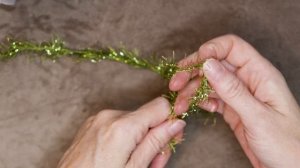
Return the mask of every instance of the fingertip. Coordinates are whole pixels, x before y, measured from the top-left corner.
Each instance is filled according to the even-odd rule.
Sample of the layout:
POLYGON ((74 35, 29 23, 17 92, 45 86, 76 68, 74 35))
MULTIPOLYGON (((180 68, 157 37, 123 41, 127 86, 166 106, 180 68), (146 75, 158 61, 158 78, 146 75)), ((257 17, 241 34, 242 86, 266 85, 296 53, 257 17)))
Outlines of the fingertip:
POLYGON ((180 115, 188 110, 188 104, 189 106, 188 101, 187 99, 180 99, 180 98, 176 100, 174 107, 174 112, 178 115, 180 115))
POLYGON ((153 160, 150 167, 153 168, 164 168, 166 165, 171 156, 172 153, 170 149, 169 148, 165 148, 167 149, 156 155, 156 156, 153 160))
MULTIPOLYGON (((164 149, 163 151, 156 155, 157 156, 153 159, 150 167, 153 168, 164 168, 167 164, 168 160, 169 160, 172 154, 173 153, 171 148, 170 148, 168 144, 164 149)), ((183 135, 184 135, 183 130, 181 131, 177 134, 175 136, 173 139, 177 142, 175 143, 178 144, 182 143, 183 140, 184 142, 183 135)))
POLYGON ((163 97, 159 97, 147 103, 136 110, 134 112, 135 115, 129 115, 132 116, 127 118, 129 118, 135 119, 133 120, 139 119, 141 123, 143 123, 144 126, 148 126, 150 128, 154 127, 158 125, 164 121, 169 117, 171 110, 169 101, 165 98, 163 97))
POLYGON ((188 72, 179 72, 175 74, 171 79, 169 85, 170 90, 175 91, 181 90, 188 82, 190 77, 190 73, 188 72))
POLYGON ((175 121, 169 121, 171 122, 167 129, 169 133, 170 136, 172 136, 168 138, 171 138, 176 135, 180 132, 182 132, 185 126, 186 126, 186 122, 185 121, 180 119, 176 119, 175 121))
POLYGON ((183 138, 184 134, 184 130, 182 130, 178 133, 177 133, 173 139, 176 143, 176 145, 180 144, 185 140, 183 138))
POLYGON ((166 98, 162 97, 158 97, 154 99, 143 105, 136 110, 136 112, 140 113, 140 112, 152 110, 156 110, 155 111, 159 109, 161 111, 159 112, 168 113, 170 108, 170 104, 168 100, 166 98))
POLYGON ((207 100, 199 103, 199 107, 200 107, 208 111, 209 112, 216 112, 218 109, 218 104, 217 100, 211 98, 207 100))
POLYGON ((171 79, 169 83, 169 89, 172 91, 178 91, 179 89, 178 90, 176 75, 174 75, 171 79))

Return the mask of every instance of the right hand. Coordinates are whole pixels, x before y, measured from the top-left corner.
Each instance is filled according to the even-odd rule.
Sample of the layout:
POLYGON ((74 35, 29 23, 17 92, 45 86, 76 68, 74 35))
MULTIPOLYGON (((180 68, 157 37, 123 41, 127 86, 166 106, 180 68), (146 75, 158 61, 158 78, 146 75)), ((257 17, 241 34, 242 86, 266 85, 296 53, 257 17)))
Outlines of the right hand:
MULTIPOLYGON (((204 73, 216 93, 211 94, 208 101, 199 105, 210 111, 217 111, 223 114, 225 120, 230 126, 242 147, 244 151, 254 167, 291 168, 296 167, 300 167, 300 114, 299 106, 290 91, 282 74, 268 61, 264 58, 250 45, 240 38, 233 35, 227 35, 211 40, 200 47, 199 51, 186 58, 179 63, 179 67, 198 63, 206 59, 203 69, 200 75, 204 73)), ((171 90, 180 92, 175 104, 175 113, 180 114, 186 111, 188 107, 188 100, 193 95, 195 90, 199 85, 199 76, 197 73, 179 72, 171 79, 170 86, 171 90), (191 77, 196 79, 190 81, 191 77)))

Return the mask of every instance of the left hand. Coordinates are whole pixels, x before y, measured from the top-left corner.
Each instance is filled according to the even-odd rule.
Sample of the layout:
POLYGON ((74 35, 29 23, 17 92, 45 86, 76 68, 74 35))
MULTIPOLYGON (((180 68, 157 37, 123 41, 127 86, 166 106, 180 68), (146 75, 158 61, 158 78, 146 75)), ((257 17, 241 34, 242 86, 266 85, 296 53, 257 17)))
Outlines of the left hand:
POLYGON ((167 100, 163 98, 157 98, 131 113, 124 113, 123 111, 109 110, 105 110, 99 113, 99 114, 88 119, 79 131, 73 143, 64 155, 58 166, 60 168, 113 168, 127 168, 136 167, 140 168, 147 167, 151 164, 151 167, 156 168, 164 167, 169 159, 171 154, 170 150, 167 146, 169 141, 174 137, 177 139, 181 139, 183 133, 183 129, 186 124, 183 120, 168 120, 170 112, 170 106, 167 100))

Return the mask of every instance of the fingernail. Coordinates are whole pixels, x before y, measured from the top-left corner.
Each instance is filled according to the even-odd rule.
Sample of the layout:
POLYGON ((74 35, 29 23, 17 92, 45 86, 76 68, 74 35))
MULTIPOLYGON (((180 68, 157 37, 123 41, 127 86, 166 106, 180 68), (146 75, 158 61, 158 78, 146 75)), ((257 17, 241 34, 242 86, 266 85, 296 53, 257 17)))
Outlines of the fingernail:
POLYGON ((169 128, 168 127, 168 131, 169 131, 171 135, 175 135, 176 134, 183 129, 186 125, 185 121, 181 120, 178 120, 174 121, 170 121, 172 122, 169 128))
POLYGON ((204 63, 203 68, 204 72, 206 76, 208 76, 213 77, 221 72, 222 72, 223 68, 217 60, 213 59, 209 59, 204 63))

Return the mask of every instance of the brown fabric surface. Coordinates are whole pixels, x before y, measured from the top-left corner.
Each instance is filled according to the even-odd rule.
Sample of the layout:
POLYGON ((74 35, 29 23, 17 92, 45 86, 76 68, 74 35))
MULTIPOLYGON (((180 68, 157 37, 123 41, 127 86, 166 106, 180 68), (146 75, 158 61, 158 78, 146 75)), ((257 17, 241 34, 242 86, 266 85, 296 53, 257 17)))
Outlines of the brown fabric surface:
MULTIPOLYGON (((0 7, 0 39, 4 39, 8 35, 22 39, 28 39, 41 41, 50 39, 55 35, 65 40, 70 47, 101 46, 118 46, 123 45, 131 49, 137 48, 144 57, 152 53, 159 55, 172 56, 173 49, 178 59, 195 50, 205 41, 222 34, 233 33, 241 36, 252 44, 277 67, 282 71, 298 101, 300 100, 299 76, 300 50, 300 1, 294 0, 283 1, 279 0, 230 0, 226 1, 216 0, 166 0, 162 1, 156 0, 92 0, 88 1, 78 0, 35 0, 29 1, 19 0, 14 8, 0 7)), ((158 76, 148 71, 132 69, 125 65, 109 62, 103 62, 96 64, 81 62, 75 62, 70 59, 63 59, 55 63, 39 60, 32 60, 27 57, 21 57, 0 64, 0 168, 53 168, 69 145, 81 123, 89 116, 105 108, 113 108, 125 110, 132 110, 159 95, 167 88, 166 83, 158 76)), ((197 119, 189 120, 184 143, 180 146, 167 167, 212 168, 247 168, 251 166, 227 125, 219 116, 216 126, 203 126, 203 120, 197 119)))

